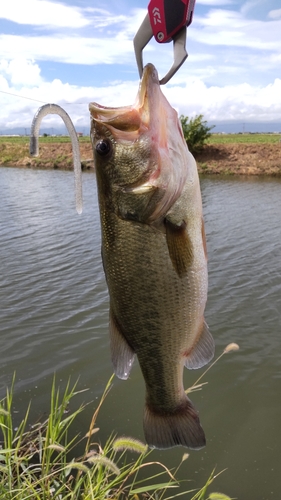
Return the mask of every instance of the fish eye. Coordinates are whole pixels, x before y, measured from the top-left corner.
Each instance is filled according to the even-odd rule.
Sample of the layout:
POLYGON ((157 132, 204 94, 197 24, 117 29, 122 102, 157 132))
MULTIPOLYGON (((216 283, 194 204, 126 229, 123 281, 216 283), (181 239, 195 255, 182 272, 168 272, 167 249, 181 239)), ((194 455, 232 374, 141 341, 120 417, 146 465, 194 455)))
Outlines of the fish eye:
POLYGON ((106 139, 101 139, 96 145, 96 150, 99 155, 104 156, 108 154, 111 150, 111 143, 110 141, 106 139))

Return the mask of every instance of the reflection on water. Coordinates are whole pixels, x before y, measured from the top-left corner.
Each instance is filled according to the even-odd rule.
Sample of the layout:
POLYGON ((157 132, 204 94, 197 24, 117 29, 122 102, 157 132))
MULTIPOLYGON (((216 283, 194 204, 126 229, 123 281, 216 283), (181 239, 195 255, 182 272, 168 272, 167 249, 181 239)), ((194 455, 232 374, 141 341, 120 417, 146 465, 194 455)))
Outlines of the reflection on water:
MULTIPOLYGON (((192 398, 199 411, 208 441, 207 448, 198 452, 191 452, 180 473, 182 479, 191 479, 190 488, 202 485, 215 466, 217 471, 228 468, 215 482, 214 488, 240 499, 266 500, 279 498, 280 401, 281 347, 281 261, 280 237, 281 184, 279 180, 243 179, 208 177, 201 180, 209 258, 209 296, 205 316, 216 341, 218 355, 229 342, 238 342, 241 351, 226 356, 205 376, 209 384, 201 391, 193 394, 192 398)), ((101 393, 112 371, 107 337, 108 298, 100 256, 99 218, 94 174, 83 174, 84 212, 80 217, 75 212, 73 174, 68 172, 9 169, 2 167, 0 171, 0 255, 2 272, 0 276, 0 327, 1 331, 0 394, 2 398, 16 370, 15 408, 21 415, 31 397, 34 418, 48 409, 48 401, 53 374, 65 385, 70 375, 74 383, 79 376, 79 387, 90 389, 80 397, 94 402, 101 393)), ((114 429, 119 434, 127 433, 143 440, 142 419, 144 387, 137 363, 128 382, 116 381, 100 415, 101 441, 114 429)), ((184 450, 180 448, 164 452, 154 451, 154 457, 174 467, 180 459, 184 450)), ((95 403, 91 403, 77 421, 83 432, 88 425, 95 403)), ((185 373, 186 386, 191 385, 204 370, 185 373)))

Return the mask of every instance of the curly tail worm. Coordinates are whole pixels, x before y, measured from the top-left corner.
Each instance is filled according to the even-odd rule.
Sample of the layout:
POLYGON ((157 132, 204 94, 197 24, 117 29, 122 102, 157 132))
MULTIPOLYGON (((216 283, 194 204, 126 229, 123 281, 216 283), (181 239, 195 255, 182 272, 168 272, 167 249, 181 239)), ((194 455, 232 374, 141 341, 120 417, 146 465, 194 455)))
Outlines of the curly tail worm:
POLYGON ((82 213, 82 182, 81 165, 79 144, 74 126, 69 116, 63 108, 56 104, 46 104, 38 109, 32 121, 30 137, 30 156, 39 156, 39 131, 42 119, 49 114, 57 114, 62 118, 68 131, 71 141, 72 146, 73 162, 75 182, 76 209, 79 215, 82 213))

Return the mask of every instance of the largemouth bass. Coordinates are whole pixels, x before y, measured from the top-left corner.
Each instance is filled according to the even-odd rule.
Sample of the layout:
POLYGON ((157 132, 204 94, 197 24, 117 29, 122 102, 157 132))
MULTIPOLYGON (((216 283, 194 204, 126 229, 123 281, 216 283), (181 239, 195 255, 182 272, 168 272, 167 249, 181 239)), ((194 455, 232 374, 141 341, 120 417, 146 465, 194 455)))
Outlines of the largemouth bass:
POLYGON ((144 432, 147 443, 152 447, 165 448, 181 445, 196 449, 205 446, 205 436, 196 410, 184 391, 183 380, 184 365, 190 369, 200 368, 212 359, 214 352, 214 342, 203 316, 207 297, 207 260, 201 196, 196 163, 187 147, 176 111, 170 105, 160 90, 157 70, 150 64, 145 67, 136 102, 133 106, 110 108, 90 103, 91 123, 91 135, 97 179, 102 237, 102 257, 110 298, 110 339, 112 359, 116 376, 127 380, 136 354, 144 377, 146 388, 146 401, 144 415, 144 432))

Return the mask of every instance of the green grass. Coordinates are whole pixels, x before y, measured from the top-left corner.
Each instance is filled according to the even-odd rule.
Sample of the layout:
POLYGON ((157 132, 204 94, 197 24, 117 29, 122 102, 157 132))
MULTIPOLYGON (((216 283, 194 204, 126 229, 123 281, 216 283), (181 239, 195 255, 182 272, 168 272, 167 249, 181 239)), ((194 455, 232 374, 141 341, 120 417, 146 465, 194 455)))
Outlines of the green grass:
MULTIPOLYGON (((241 144, 258 144, 279 143, 281 139, 281 134, 211 134, 210 138, 206 140, 206 144, 241 144)), ((29 136, 11 137, 13 136, 8 137, 0 136, 0 144, 29 145, 29 136)), ((47 136, 49 137, 40 137, 39 142, 41 144, 70 143, 70 136, 61 136, 53 137, 47 136)), ((79 142, 88 143, 90 142, 90 136, 79 137, 79 142)))
MULTIPOLYGON (((10 390, 7 390, 6 396, 0 403, 0 498, 7 500, 145 500, 170 500, 182 496, 190 500, 232 500, 222 493, 208 493, 207 491, 217 476, 212 471, 205 485, 200 488, 177 492, 179 485, 176 476, 179 469, 188 457, 185 452, 179 465, 172 472, 163 464, 152 459, 154 452, 138 440, 122 436, 121 438, 111 435, 103 447, 97 438, 99 429, 96 424, 100 408, 112 385, 112 376, 91 419, 88 431, 85 436, 70 437, 70 429, 76 417, 83 412, 85 405, 71 412, 69 406, 78 391, 68 383, 62 394, 54 379, 51 392, 49 415, 47 419, 32 426, 29 425, 30 403, 20 424, 16 429, 13 420, 13 392, 14 380, 10 390), (83 444, 83 455, 77 458, 68 458, 75 453, 75 446, 83 444)), ((235 344, 230 344, 215 362, 226 353, 239 347, 235 344)), ((194 386, 186 391, 199 390, 203 384, 197 384, 204 374, 199 378, 194 386)))
MULTIPOLYGON (((237 143, 254 144, 259 144, 276 143, 280 142, 281 138, 281 134, 211 134, 211 138, 207 139, 206 144, 233 144, 237 143)), ((17 144, 29 144, 29 136, 10 137, 0 136, 0 144, 6 143, 17 144)), ((69 136, 59 136, 53 137, 49 136, 47 137, 39 137, 40 144, 57 143, 67 143, 71 142, 69 136)), ((90 136, 79 137, 79 142, 90 143, 90 136)))
MULTIPOLYGON (((15 144, 29 144, 29 140, 30 140, 29 136, 0 136, 0 144, 6 143, 15 144)), ((40 144, 51 143, 70 143, 71 141, 69 136, 57 136, 53 137, 49 136, 46 137, 40 136, 39 140, 40 144)), ((90 142, 90 137, 88 136, 78 137, 79 142, 90 142)))
POLYGON ((212 134, 210 138, 206 142, 206 144, 235 144, 239 143, 250 144, 261 144, 276 143, 280 142, 281 134, 212 134))

